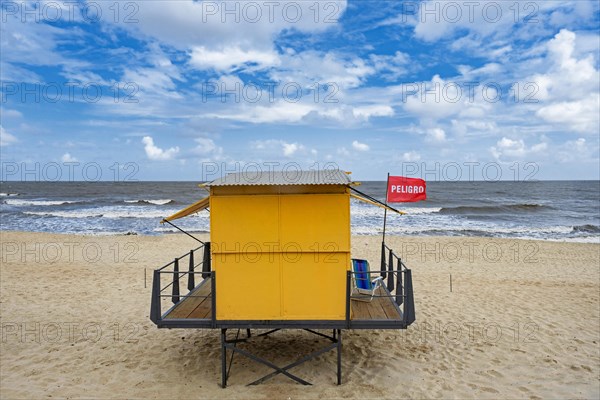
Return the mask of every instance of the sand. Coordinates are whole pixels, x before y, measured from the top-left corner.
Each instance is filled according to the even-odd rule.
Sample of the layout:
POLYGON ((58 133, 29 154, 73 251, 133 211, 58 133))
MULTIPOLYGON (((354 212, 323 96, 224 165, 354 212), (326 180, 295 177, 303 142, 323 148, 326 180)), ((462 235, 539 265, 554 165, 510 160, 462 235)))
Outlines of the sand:
MULTIPOLYGON (((405 398, 600 398, 600 245, 482 238, 434 238, 390 237, 387 242, 399 252, 413 272, 417 322, 406 331, 344 331, 343 385, 335 386, 335 353, 326 354, 292 371, 315 385, 305 388, 280 375, 258 387, 244 385, 270 371, 236 355, 227 389, 220 389, 220 360, 218 332, 209 330, 157 329, 149 319, 151 271, 195 246, 195 242, 182 234, 157 237, 131 236, 82 236, 36 233, 1 232, 0 309, 2 332, 0 347, 0 398, 35 398, 405 398)), ((281 331, 256 343, 253 350, 281 365, 291 361, 300 353, 317 347, 314 338, 301 331, 281 331)), ((353 255, 378 263, 380 237, 353 237, 353 255)))

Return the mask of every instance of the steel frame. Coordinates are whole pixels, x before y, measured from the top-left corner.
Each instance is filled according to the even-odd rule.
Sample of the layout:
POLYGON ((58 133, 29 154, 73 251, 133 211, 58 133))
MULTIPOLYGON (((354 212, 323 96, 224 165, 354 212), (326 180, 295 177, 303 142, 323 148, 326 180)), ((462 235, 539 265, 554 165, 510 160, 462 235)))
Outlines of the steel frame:
MULTIPOLYGON (((226 388, 230 370, 233 362, 233 357, 235 353, 239 353, 255 362, 269 367, 274 371, 246 385, 258 385, 279 374, 282 374, 295 381, 303 385, 311 385, 311 383, 289 372, 289 370, 317 357, 324 353, 337 349, 337 384, 341 385, 342 336, 341 329, 333 329, 331 337, 326 334, 309 329, 302 329, 308 332, 328 339, 331 343, 320 349, 312 352, 287 365, 280 367, 267 360, 237 346, 238 343, 249 342, 252 336, 250 329, 246 329, 248 335, 244 338, 239 338, 239 329, 235 339, 227 339, 227 328, 221 329, 221 375, 222 373, 221 387, 226 388), (232 351, 228 367, 227 363, 227 350, 232 351)), ((281 329, 277 328, 254 336, 255 337, 266 336, 281 329)))

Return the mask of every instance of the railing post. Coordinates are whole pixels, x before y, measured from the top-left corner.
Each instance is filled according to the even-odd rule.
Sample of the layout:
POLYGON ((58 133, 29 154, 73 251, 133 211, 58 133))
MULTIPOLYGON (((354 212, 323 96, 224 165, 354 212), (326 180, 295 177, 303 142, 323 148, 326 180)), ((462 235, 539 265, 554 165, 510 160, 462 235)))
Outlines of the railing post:
POLYGON ((346 323, 346 328, 349 329, 350 327, 350 312, 351 290, 351 276, 352 272, 351 271, 347 271, 346 282, 346 307, 345 311, 346 323))
POLYGON ((161 300, 160 271, 154 269, 153 274, 152 295, 151 302, 150 317, 151 321, 157 325, 161 317, 161 300))
POLYGON ((179 277, 179 259, 175 257, 174 264, 173 282, 172 287, 172 301, 174 304, 178 303, 180 299, 179 294, 180 296, 179 277))
POLYGON ((204 280, 210 276, 211 268, 211 263, 210 246, 210 242, 206 242, 204 245, 203 261, 202 264, 203 264, 202 269, 202 276, 204 280))
POLYGON ((385 250, 385 242, 382 242, 381 257, 381 265, 380 269, 381 273, 381 277, 386 278, 386 266, 385 257, 386 259, 385 250))
POLYGON ((191 250, 189 254, 189 258, 188 289, 189 291, 193 290, 195 286, 194 265, 194 250, 191 250))
POLYGON ((404 321, 407 326, 415 321, 415 313, 413 291, 411 270, 406 269, 405 283, 405 287, 406 299, 404 305, 404 321))
POLYGON ((387 285, 388 289, 390 292, 394 290, 394 283, 395 285, 394 276, 394 263, 392 258, 388 266, 389 270, 388 271, 388 280, 387 285))
MULTIPOLYGON (((388 268, 393 268, 393 252, 391 248, 390 247, 388 254, 388 262, 387 264, 388 268)), ((385 274, 384 277, 385 279, 385 274)))
POLYGON ((403 290, 403 286, 402 272, 403 274, 402 266, 402 262, 400 258, 398 258, 397 270, 396 295, 396 304, 400 306, 401 305, 402 305, 404 300, 403 295, 404 291, 403 290))
POLYGON ((213 330, 215 327, 216 329, 216 272, 213 272, 209 273, 211 276, 211 307, 212 321, 211 321, 213 330))

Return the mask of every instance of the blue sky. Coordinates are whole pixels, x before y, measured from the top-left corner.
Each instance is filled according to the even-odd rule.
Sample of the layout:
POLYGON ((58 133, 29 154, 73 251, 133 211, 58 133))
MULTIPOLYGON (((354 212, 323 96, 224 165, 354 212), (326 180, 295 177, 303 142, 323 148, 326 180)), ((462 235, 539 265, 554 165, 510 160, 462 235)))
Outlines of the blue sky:
POLYGON ((1 128, 2 180, 100 179, 203 180, 228 171, 338 167, 352 171, 355 179, 384 180, 387 172, 435 180, 478 179, 599 179, 600 31, 599 1, 419 1, 397 2, 363 1, 161 1, 15 2, 3 0, 1 36, 1 128))

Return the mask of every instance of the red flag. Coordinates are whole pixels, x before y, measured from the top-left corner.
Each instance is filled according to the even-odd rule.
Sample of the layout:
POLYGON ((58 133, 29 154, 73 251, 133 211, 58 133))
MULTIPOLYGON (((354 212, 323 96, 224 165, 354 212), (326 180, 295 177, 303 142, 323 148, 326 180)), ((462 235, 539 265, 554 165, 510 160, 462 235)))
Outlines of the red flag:
POLYGON ((415 178, 410 178, 398 176, 390 176, 389 178, 387 192, 387 202, 415 202, 423 200, 426 200, 426 183, 423 179, 415 178))

